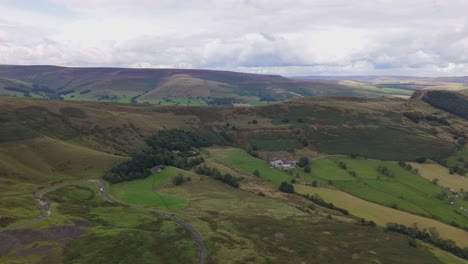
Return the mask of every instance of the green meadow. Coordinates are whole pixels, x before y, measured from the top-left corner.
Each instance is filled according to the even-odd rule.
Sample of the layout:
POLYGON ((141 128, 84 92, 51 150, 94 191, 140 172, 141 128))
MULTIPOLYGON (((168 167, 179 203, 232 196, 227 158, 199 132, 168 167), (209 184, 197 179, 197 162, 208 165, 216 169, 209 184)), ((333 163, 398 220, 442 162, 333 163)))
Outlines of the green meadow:
POLYGON ((337 157, 331 157, 313 161, 311 165, 312 173, 323 180, 331 180, 333 185, 337 188, 360 198, 380 204, 424 216, 432 218, 461 227, 468 227, 468 214, 459 209, 460 207, 467 208, 468 202, 461 198, 449 197, 449 193, 448 189, 439 186, 420 176, 406 170, 399 166, 397 162, 345 158, 337 157), (380 166, 388 168, 392 176, 385 175, 377 170, 380 166), (340 167, 340 162, 346 165, 347 169, 345 170, 340 167), (356 172, 356 177, 350 176, 350 172, 356 172))
POLYGON ((270 181, 275 188, 278 188, 281 182, 285 181, 289 182, 293 177, 286 173, 276 169, 271 168, 266 161, 252 157, 248 153, 243 150, 235 148, 209 148, 208 150, 210 154, 216 160, 223 164, 251 173, 258 169, 261 177, 266 179, 270 181))
POLYGON ((146 206, 162 209, 178 209, 187 206, 188 202, 185 198, 167 194, 159 191, 158 188, 162 185, 170 182, 172 177, 177 176, 175 175, 181 171, 173 167, 167 167, 160 173, 153 174, 145 179, 132 181, 114 185, 112 186, 112 190, 117 199, 130 204, 146 206))

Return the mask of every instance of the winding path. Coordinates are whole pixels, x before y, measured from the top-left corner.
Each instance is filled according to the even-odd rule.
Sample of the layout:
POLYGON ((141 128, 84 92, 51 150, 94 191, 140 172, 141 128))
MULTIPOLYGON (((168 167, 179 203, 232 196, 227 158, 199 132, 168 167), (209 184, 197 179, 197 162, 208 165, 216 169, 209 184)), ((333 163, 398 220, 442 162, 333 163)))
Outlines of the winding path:
MULTIPOLYGON (((201 237, 191 225, 184 221, 170 214, 165 212, 136 205, 129 204, 119 201, 111 199, 108 195, 106 191, 106 187, 102 180, 90 180, 88 181, 94 183, 99 186, 101 195, 105 201, 112 203, 116 203, 122 205, 129 206, 150 212, 160 215, 169 219, 179 224, 185 228, 191 234, 195 241, 199 250, 198 263, 200 264, 204 264, 205 260, 205 248, 201 237)), ((83 183, 82 181, 77 181, 54 187, 44 190, 33 196, 39 202, 40 206, 40 212, 38 216, 34 219, 24 223, 6 228, 0 229, 0 233, 5 231, 14 230, 26 227, 32 225, 41 221, 45 219, 51 215, 50 201, 46 200, 43 196, 49 193, 57 190, 63 188, 75 185, 79 185, 83 183)))

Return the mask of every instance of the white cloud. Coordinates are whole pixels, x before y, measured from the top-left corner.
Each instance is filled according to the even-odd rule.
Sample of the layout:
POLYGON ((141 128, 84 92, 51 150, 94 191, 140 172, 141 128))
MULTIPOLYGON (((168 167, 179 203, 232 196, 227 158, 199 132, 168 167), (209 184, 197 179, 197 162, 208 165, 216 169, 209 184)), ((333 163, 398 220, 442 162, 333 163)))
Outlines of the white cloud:
POLYGON ((468 53, 468 27, 465 13, 468 8, 468 1, 462 0, 363 0, 359 1, 331 0, 299 0, 294 2, 281 0, 196 0, 192 1, 146 0, 39 0, 42 8, 15 5, 14 1, 0 2, 0 64, 53 64, 75 66, 164 67, 224 69, 290 75, 319 74, 376 74, 446 75, 450 74, 467 75, 468 53), (46 12, 51 4, 55 12, 46 12))

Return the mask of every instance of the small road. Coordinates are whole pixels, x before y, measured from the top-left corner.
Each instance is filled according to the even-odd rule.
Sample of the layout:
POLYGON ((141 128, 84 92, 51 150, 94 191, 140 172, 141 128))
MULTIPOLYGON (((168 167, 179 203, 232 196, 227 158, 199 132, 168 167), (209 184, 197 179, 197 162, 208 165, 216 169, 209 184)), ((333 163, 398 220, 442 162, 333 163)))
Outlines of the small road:
POLYGON ((50 205, 50 201, 46 200, 43 196, 49 193, 62 188, 74 185, 78 185, 82 182, 76 181, 78 182, 72 182, 67 184, 54 187, 44 190, 34 195, 34 197, 38 202, 40 205, 39 211, 40 211, 38 216, 34 219, 23 223, 21 224, 2 229, 0 229, 0 233, 6 231, 19 229, 39 222, 45 219, 51 215, 50 205))
MULTIPOLYGON (((204 264, 205 260, 205 248, 201 237, 191 225, 184 221, 166 212, 161 211, 136 205, 129 204, 114 200, 109 197, 106 191, 106 187, 102 180, 90 180, 88 181, 94 183, 99 186, 101 195, 105 201, 112 203, 116 203, 122 205, 129 206, 157 214, 177 223, 184 227, 193 237, 198 248, 199 249, 198 264, 204 264)), ((5 231, 14 230, 26 227, 37 223, 49 217, 52 213, 50 207, 50 202, 42 196, 62 188, 77 185, 84 183, 81 181, 77 181, 58 186, 53 187, 42 191, 33 196, 39 202, 40 206, 40 212, 38 216, 34 219, 30 221, 17 225, 2 229, 0 229, 0 233, 5 231)))
POLYGON ((130 204, 115 200, 111 199, 108 195, 106 191, 106 187, 102 180, 89 180, 96 184, 100 187, 100 191, 102 196, 106 201, 136 208, 157 214, 167 218, 183 226, 186 230, 190 232, 196 243, 199 250, 198 263, 203 264, 205 261, 205 248, 201 237, 191 225, 184 221, 166 212, 161 211, 137 205, 130 204))

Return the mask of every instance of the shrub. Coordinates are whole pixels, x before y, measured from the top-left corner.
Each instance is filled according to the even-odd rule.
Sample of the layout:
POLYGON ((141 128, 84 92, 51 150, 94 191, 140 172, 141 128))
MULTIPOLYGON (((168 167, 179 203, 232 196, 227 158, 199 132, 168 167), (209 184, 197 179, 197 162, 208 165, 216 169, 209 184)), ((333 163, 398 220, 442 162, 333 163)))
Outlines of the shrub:
POLYGON ((184 179, 184 175, 181 173, 177 174, 172 180, 172 183, 177 186, 182 185, 186 180, 184 179))
POLYGON ((281 192, 290 193, 294 193, 294 186, 291 184, 287 182, 282 182, 280 185, 279 189, 281 192))

